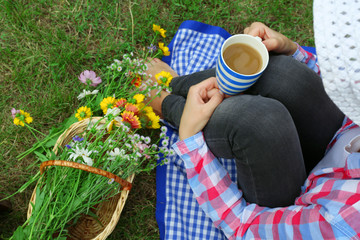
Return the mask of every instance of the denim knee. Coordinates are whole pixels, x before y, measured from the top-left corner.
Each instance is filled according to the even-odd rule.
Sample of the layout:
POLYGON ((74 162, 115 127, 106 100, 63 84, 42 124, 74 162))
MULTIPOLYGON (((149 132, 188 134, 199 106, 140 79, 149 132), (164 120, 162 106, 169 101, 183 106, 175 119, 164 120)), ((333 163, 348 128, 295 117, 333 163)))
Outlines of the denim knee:
POLYGON ((259 146, 270 145, 285 138, 290 134, 294 135, 297 140, 297 135, 295 127, 291 117, 288 111, 279 101, 257 95, 239 95, 226 99, 217 107, 204 130, 205 137, 211 150, 215 153, 220 153, 221 157, 236 157, 236 153, 238 149, 251 148, 255 149, 259 146), (225 141, 231 147, 218 149, 217 144, 223 145, 221 141, 225 141))
POLYGON ((344 114, 339 109, 331 100, 324 89, 321 78, 304 64, 297 61, 287 56, 271 56, 268 67, 260 79, 250 88, 248 93, 254 94, 258 94, 262 96, 275 99, 281 102, 287 109, 291 115, 297 129, 302 148, 302 150, 308 173, 322 158, 326 148, 335 133, 341 125, 344 118, 344 114))
POLYGON ((208 124, 204 130, 205 139, 211 151, 218 157, 235 158, 237 167, 238 182, 239 188, 243 190, 245 199, 250 202, 268 206, 284 206, 291 203, 300 192, 300 188, 306 176, 301 150, 300 144, 294 124, 288 111, 281 103, 276 100, 262 97, 263 96, 241 95, 227 99, 223 103, 218 106, 208 124))

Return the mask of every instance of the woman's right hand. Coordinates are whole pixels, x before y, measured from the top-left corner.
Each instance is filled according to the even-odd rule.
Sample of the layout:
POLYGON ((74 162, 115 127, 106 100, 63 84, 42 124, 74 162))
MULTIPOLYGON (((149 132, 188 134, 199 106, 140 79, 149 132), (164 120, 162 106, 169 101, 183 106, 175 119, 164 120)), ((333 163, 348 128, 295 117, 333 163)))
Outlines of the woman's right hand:
POLYGON ((297 44, 292 41, 282 34, 271 29, 264 24, 259 22, 255 22, 250 25, 250 27, 245 28, 244 33, 249 35, 256 36, 260 37, 263 41, 262 41, 268 50, 268 51, 272 51, 278 53, 286 55, 291 55, 295 53, 297 49, 297 44))
POLYGON ((180 123, 179 130, 179 136, 180 140, 183 140, 194 135, 203 129, 209 120, 216 107, 221 103, 225 95, 218 89, 215 77, 211 77, 191 87, 189 90, 180 123))

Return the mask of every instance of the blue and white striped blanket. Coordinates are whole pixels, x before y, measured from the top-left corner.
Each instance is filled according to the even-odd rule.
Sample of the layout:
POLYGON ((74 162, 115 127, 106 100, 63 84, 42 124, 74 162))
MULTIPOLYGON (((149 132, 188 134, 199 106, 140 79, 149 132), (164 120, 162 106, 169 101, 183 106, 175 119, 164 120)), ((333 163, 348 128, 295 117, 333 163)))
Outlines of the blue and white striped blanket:
MULTIPOLYGON (((187 181, 184 163, 177 155, 166 158, 166 164, 157 168, 156 176, 157 192, 156 216, 160 231, 160 239, 172 239, 176 240, 185 239, 204 239, 208 240, 215 239, 226 239, 220 230, 216 229, 209 218, 205 215, 199 206, 187 181)), ((169 57, 164 57, 163 61, 167 62, 179 75, 186 75, 195 72, 215 67, 215 63, 223 41, 231 35, 220 27, 213 26, 198 22, 189 20, 182 23, 173 39, 168 46, 171 53, 169 57)), ((228 171, 233 181, 236 182, 236 166, 234 160, 230 159, 219 159, 228 171)), ((167 136, 169 137, 169 147, 178 140, 177 130, 168 126, 167 136)))

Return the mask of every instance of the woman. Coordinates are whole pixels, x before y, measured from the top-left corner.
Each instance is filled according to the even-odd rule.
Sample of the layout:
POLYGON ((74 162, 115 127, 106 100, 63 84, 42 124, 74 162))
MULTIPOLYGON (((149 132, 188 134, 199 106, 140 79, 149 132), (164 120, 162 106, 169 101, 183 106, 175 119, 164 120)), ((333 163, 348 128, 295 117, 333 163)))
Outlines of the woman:
MULTIPOLYGON (((222 97, 216 88, 215 80, 211 78, 191 88, 189 92, 181 119, 179 133, 182 140, 174 145, 174 149, 185 162, 189 183, 202 209, 225 234, 230 239, 359 239, 360 235, 360 134, 359 127, 350 120, 344 122, 332 141, 330 149, 324 157, 328 161, 322 162, 312 170, 303 187, 301 195, 297 198, 294 205, 280 208, 268 208, 246 202, 241 192, 230 179, 228 175, 216 158, 209 150, 205 141, 207 135, 197 131, 205 127, 222 102, 222 97), (204 114, 196 114, 199 110, 204 110, 204 114)), ((360 4, 357 0, 343 2, 343 1, 314 0, 314 20, 317 51, 324 81, 330 95, 343 112, 357 123, 360 123, 360 113, 359 109, 360 101, 360 86, 359 48, 358 39, 353 37, 359 36, 359 29, 353 19, 359 18, 360 4), (333 49, 344 46, 339 52, 333 49), (351 31, 342 32, 349 27, 351 31)), ((250 29, 248 33, 262 36, 260 31, 254 31, 250 29)))
MULTIPOLYGON (((346 117, 339 131, 333 130, 326 133, 335 136, 331 142, 330 148, 322 161, 312 171, 302 188, 302 192, 293 205, 280 208, 274 208, 262 207, 257 204, 250 204, 243 198, 243 193, 230 179, 227 173, 210 151, 205 140, 207 136, 206 131, 218 108, 224 103, 223 96, 217 89, 215 78, 210 78, 190 88, 181 118, 179 132, 181 140, 173 146, 180 157, 184 160, 190 185, 202 209, 225 234, 230 239, 246 238, 251 239, 358 239, 360 235, 360 176, 360 134, 359 127, 346 117)), ((315 14, 315 36, 320 65, 324 71, 322 71, 323 79, 330 95, 343 112, 358 124, 360 120, 360 98, 358 89, 360 85, 359 46, 355 37, 359 35, 359 29, 354 21, 359 15, 360 3, 356 0, 344 2, 338 1, 315 0, 314 4, 315 14), (336 50, 342 44, 345 49, 336 50)), ((259 35, 266 41, 262 34, 269 29, 262 26, 245 30, 249 34, 259 35)), ((295 117, 292 116, 297 132, 286 134, 299 136, 301 142, 301 129, 295 117)), ((162 95, 162 102, 160 106, 164 110, 166 96, 162 95)), ((306 151, 302 143, 300 152, 306 151)), ((328 119, 331 123, 335 119, 328 119)), ((316 110, 323 111, 322 107, 316 110)), ((312 114, 306 117, 313 118, 312 114)), ((289 107, 284 107, 290 112, 289 107)))
MULTIPOLYGON (((248 202, 270 207, 286 206, 292 204, 300 192, 307 175, 322 158, 328 144, 344 119, 344 115, 330 99, 324 90, 313 55, 306 53, 303 49, 283 35, 272 30, 260 23, 253 23, 250 28, 245 29, 245 33, 259 36, 263 38, 263 42, 271 53, 269 64, 261 78, 248 90, 243 94, 227 98, 221 102, 212 115, 203 130, 206 142, 213 154, 218 157, 227 158, 235 158, 237 167, 237 177, 239 186, 248 202)), ((179 128, 187 94, 190 87, 204 80, 215 76, 215 68, 180 77, 167 65, 156 58, 152 63, 148 73, 154 75, 162 70, 169 71, 175 78, 171 81, 172 95, 162 91, 160 98, 156 98, 152 103, 153 108, 166 120, 179 128)), ((204 114, 201 108, 193 117, 204 114)), ((187 126, 192 126, 191 118, 187 126)))

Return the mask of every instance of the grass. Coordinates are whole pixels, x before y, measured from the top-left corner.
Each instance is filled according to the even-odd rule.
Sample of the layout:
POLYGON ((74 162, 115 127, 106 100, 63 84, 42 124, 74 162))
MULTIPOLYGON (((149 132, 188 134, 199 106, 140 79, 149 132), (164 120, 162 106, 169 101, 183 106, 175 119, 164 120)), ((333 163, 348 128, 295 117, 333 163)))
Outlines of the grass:
MULTIPOLYGON (((11 121, 10 111, 12 107, 24 109, 34 117, 33 127, 45 133, 71 115, 78 106, 76 97, 79 93, 80 84, 76 77, 85 69, 92 69, 101 75, 100 68, 109 65, 113 60, 130 51, 135 52, 148 45, 152 36, 151 24, 156 23, 167 30, 167 44, 171 40, 180 24, 185 20, 195 20, 222 27, 232 34, 240 33, 254 21, 260 21, 296 41, 301 45, 314 46, 312 19, 312 0, 244 0, 240 1, 204 0, 136 0, 132 1, 100 0, 38 0, 34 1, 24 0, 0 0, 0 23, 1 27, 0 38, 0 107, 0 193, 8 195, 13 193, 37 171, 38 166, 33 164, 36 159, 33 154, 19 161, 15 157, 33 145, 35 138, 24 128, 14 126, 11 121)), ((140 175, 135 178, 134 188, 130 194, 119 222, 109 239, 159 239, 159 232, 155 218, 156 191, 155 171, 148 175, 140 175)), ((13 210, 10 214, 0 216, 0 238, 8 238, 16 228, 25 221, 28 202, 32 191, 31 187, 25 191, 11 198, 13 210)))

